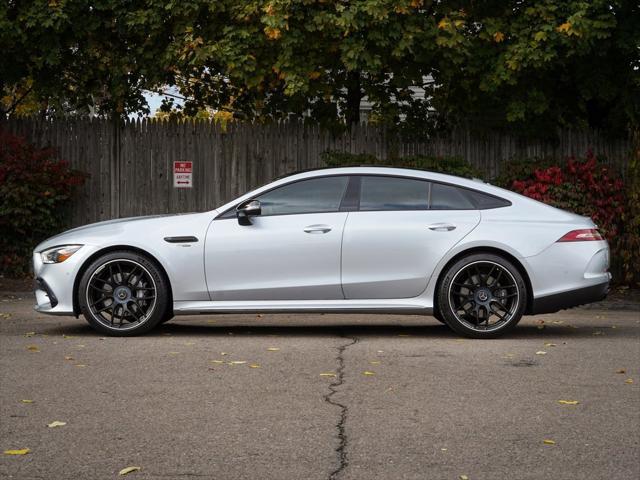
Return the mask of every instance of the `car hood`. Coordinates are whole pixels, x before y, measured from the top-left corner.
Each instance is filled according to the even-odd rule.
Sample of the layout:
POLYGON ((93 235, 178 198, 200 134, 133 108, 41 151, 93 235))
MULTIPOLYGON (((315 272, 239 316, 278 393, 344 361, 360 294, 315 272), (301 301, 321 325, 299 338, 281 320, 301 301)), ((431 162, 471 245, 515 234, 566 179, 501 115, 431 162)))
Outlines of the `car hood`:
POLYGON ((154 233, 172 235, 174 230, 182 233, 180 227, 188 224, 190 231, 194 228, 193 224, 203 224, 205 228, 209 221, 215 217, 216 211, 211 212, 176 214, 153 215, 115 219, 94 223, 71 229, 49 238, 37 245, 34 250, 39 251, 56 246, 68 244, 101 245, 115 242, 120 238, 126 245, 133 239, 147 236, 154 233), (167 217, 176 217, 175 220, 167 221, 167 217))

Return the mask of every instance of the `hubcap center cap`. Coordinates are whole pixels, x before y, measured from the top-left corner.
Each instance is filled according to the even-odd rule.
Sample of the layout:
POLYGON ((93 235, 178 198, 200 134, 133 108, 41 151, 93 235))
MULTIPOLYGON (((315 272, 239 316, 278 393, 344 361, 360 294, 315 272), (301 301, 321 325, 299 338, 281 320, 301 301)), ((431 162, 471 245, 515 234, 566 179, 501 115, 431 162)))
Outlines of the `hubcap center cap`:
POLYGON ((490 293, 488 290, 484 289, 479 289, 476 293, 476 300, 481 303, 486 303, 491 297, 490 293))
POLYGON ((115 302, 118 303, 123 304, 127 302, 127 301, 131 299, 131 291, 128 287, 120 286, 121 287, 117 287, 114 291, 113 297, 115 302))

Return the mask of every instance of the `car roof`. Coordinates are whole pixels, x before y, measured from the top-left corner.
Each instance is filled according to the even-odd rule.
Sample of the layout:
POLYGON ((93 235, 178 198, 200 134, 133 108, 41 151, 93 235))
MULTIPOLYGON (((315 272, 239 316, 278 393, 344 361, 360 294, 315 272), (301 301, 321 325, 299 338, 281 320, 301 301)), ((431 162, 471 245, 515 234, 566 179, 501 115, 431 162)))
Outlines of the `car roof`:
POLYGON ((309 178, 333 175, 375 175, 394 176, 411 177, 425 179, 458 185, 483 190, 482 186, 487 186, 496 188, 484 182, 480 179, 470 179, 461 177, 432 171, 390 166, 376 165, 362 165, 359 166, 322 167, 299 171, 281 176, 275 179, 271 184, 280 183, 286 183, 305 178, 309 178))

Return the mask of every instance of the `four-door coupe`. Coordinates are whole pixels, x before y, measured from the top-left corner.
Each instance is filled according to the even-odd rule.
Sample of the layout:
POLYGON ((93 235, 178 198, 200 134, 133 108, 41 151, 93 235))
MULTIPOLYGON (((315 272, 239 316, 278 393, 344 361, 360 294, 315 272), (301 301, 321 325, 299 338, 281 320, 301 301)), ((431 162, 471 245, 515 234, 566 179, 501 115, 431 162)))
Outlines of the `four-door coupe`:
POLYGON ((68 231, 38 244, 33 255, 38 312, 78 316, 81 312, 92 326, 102 334, 127 336, 144 333, 175 315, 232 312, 294 312, 387 313, 433 315, 460 334, 477 338, 495 337, 513 328, 524 314, 546 313, 602 299, 606 295, 610 278, 608 245, 591 220, 481 182, 424 171, 377 167, 352 167, 315 170, 288 176, 250 192, 213 211, 182 215, 141 217, 106 221, 68 231))

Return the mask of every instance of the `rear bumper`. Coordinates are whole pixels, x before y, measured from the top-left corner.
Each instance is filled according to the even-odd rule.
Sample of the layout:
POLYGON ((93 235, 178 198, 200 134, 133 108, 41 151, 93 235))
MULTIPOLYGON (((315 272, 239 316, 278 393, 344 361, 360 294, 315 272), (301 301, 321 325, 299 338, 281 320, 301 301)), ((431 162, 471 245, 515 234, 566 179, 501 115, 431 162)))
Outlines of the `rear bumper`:
POLYGON ((533 299, 531 314, 540 314, 551 313, 585 304, 596 302, 602 300, 607 296, 609 289, 609 281, 598 284, 542 297, 538 297, 533 299))

